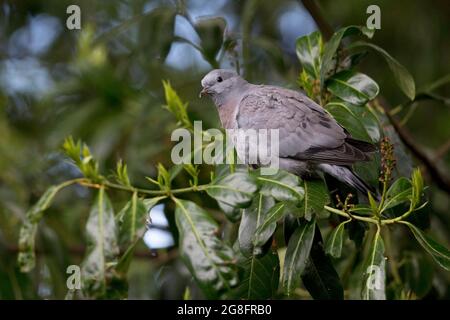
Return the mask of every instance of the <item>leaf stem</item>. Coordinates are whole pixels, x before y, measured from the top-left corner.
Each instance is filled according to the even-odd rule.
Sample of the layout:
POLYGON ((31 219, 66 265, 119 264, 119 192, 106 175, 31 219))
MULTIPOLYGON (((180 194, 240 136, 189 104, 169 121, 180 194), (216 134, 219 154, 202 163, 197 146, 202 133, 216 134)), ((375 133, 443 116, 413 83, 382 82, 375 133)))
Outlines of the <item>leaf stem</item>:
POLYGON ((414 210, 415 209, 409 209, 407 212, 402 215, 395 218, 390 219, 386 219, 381 221, 382 225, 392 224, 398 222, 400 222, 409 216, 414 210))
POLYGON ((58 185, 58 189, 61 189, 69 186, 75 184, 80 184, 85 180, 87 180, 84 178, 75 178, 77 179, 72 179, 64 182, 58 185))
POLYGON ((373 218, 368 217, 364 217, 356 215, 349 215, 348 213, 338 209, 327 206, 324 206, 325 209, 331 212, 342 216, 347 218, 352 219, 358 220, 366 222, 373 223, 380 226, 392 224, 397 223, 403 223, 403 220, 407 218, 410 214, 416 210, 415 208, 410 209, 405 213, 402 215, 395 218, 389 219, 382 219, 378 220, 373 218))
POLYGON ((387 189, 387 183, 386 179, 384 179, 383 184, 383 188, 381 197, 381 201, 379 202, 378 211, 380 214, 380 216, 383 210, 383 207, 385 202, 387 189))
POLYGON ((203 191, 209 186, 208 184, 202 185, 195 185, 188 187, 169 190, 153 190, 138 188, 131 186, 127 186, 114 183, 108 181, 104 181, 100 183, 95 183, 88 179, 83 178, 81 179, 70 180, 66 183, 67 185, 77 183, 83 186, 93 188, 99 189, 103 186, 113 189, 134 193, 135 192, 141 194, 157 196, 160 195, 164 195, 169 196, 173 194, 177 194, 190 192, 203 191))
POLYGON ((325 209, 336 214, 343 216, 349 219, 353 219, 368 222, 376 224, 378 224, 378 221, 375 219, 368 217, 364 217, 356 215, 350 215, 347 213, 341 210, 327 206, 324 206, 325 209))

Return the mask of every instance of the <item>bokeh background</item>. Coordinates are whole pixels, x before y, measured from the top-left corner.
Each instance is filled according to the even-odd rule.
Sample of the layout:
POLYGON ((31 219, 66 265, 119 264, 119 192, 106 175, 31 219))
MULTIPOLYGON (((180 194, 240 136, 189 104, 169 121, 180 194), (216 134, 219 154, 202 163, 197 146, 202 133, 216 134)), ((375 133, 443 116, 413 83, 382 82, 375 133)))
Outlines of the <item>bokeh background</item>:
MULTIPOLYGON (((77 1, 53 0, 2 0, 0 4, 0 299, 44 299, 65 298, 67 265, 80 263, 84 253, 84 230, 92 195, 90 191, 76 185, 62 192, 48 211, 39 229, 37 251, 37 268, 30 274, 20 274, 16 264, 18 232, 26 211, 50 185, 78 176, 78 172, 63 156, 60 148, 63 140, 70 134, 87 142, 105 174, 112 171, 117 160, 122 158, 128 165, 131 178, 136 185, 147 186, 144 176, 154 176, 157 162, 170 165, 170 133, 176 126, 173 116, 161 108, 164 103, 162 80, 169 80, 184 101, 189 101, 190 118, 204 120, 204 126, 218 127, 218 118, 212 102, 198 99, 200 78, 213 67, 234 68, 238 65, 247 79, 256 83, 269 83, 295 88, 300 68, 295 52, 295 39, 320 28, 336 29, 352 24, 365 25, 367 5, 376 4, 381 8, 381 29, 375 33, 374 42, 385 49, 411 72, 419 88, 450 75, 450 2, 443 0, 426 1, 324 0, 315 2, 320 15, 310 8, 314 1, 210 0, 162 1, 151 0, 77 1), (75 3, 81 7, 81 30, 68 30, 66 7, 75 3), (213 25, 201 38, 192 26, 213 25), (225 26, 225 48, 219 51, 225 26), (194 46, 209 48, 201 54, 194 46), (212 16, 224 19, 209 20, 212 16)), ((129 298, 181 298, 190 276, 178 257, 171 209, 160 205, 152 213, 153 225, 138 248, 129 276, 129 298)), ((450 104, 448 99, 442 102, 422 101, 395 115, 417 146, 430 159, 444 182, 450 172, 450 104)), ((450 191, 430 176, 424 166, 429 191, 432 228, 436 237, 448 247, 450 242, 450 191)), ((392 109, 405 101, 382 58, 372 55, 363 60, 362 69, 380 84, 382 96, 392 109)), ((435 277, 430 296, 450 299, 449 276, 443 273, 435 277)), ((441 96, 450 96, 450 85, 444 85, 434 91, 441 96)), ((118 207, 126 200, 117 193, 114 205, 118 207)))

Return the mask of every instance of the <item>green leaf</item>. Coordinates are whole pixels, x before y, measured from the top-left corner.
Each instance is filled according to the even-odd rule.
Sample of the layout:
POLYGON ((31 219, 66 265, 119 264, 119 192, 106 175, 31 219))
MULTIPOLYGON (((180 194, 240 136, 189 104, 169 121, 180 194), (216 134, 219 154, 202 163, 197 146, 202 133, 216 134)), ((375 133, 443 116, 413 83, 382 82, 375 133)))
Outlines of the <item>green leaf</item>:
POLYGON ((386 193, 386 197, 385 202, 381 211, 384 211, 388 209, 396 206, 411 199, 412 189, 411 183, 407 178, 401 177, 394 182, 389 188, 386 193))
POLYGON ((341 102, 330 102, 324 107, 336 120, 340 124, 349 131, 353 138, 364 141, 368 142, 372 142, 370 137, 365 128, 361 122, 358 118, 348 107, 345 103, 341 102))
POLYGON ((41 197, 37 203, 32 207, 30 209, 27 213, 27 218, 33 223, 39 222, 41 220, 43 213, 46 209, 48 209, 57 193, 59 191, 65 186, 62 185, 58 185, 60 186, 52 186, 49 188, 47 190, 41 197))
POLYGON ((165 196, 157 197, 143 200, 137 197, 137 193, 133 193, 131 200, 123 208, 116 217, 116 222, 119 227, 119 245, 126 248, 126 250, 117 263, 116 270, 124 274, 127 272, 136 246, 145 233, 147 226, 146 220, 151 209, 161 200, 165 198, 165 196))
POLYGON ((140 52, 144 53, 146 58, 152 59, 164 60, 170 51, 174 36, 175 21, 176 13, 174 6, 162 6, 164 7, 155 8, 145 19, 141 19, 139 26, 138 42, 140 47, 140 52), (160 31, 164 29, 164 33, 160 31))
POLYGON ((302 200, 304 196, 304 191, 300 184, 300 179, 295 175, 282 170, 280 170, 274 175, 263 175, 256 177, 261 186, 260 191, 264 195, 273 197, 279 201, 287 201, 298 202, 302 200))
POLYGON ((272 234, 276 228, 276 224, 278 220, 279 220, 284 216, 286 204, 282 202, 280 202, 275 205, 264 215, 262 223, 259 225, 255 231, 254 240, 254 245, 256 246, 263 245, 267 240, 265 234, 272 234))
POLYGON ((419 204, 423 191, 423 180, 420 169, 416 168, 413 172, 411 178, 412 190, 411 203, 411 207, 414 208, 419 204))
MULTIPOLYGON (((363 106, 363 107, 345 103, 348 109, 353 112, 353 113, 363 126, 370 138, 369 142, 377 143, 381 138, 382 127, 379 121, 376 113, 372 106, 368 105, 363 106)), ((358 175, 367 183, 376 189, 379 184, 380 165, 381 158, 379 153, 374 153, 371 157, 371 161, 355 163, 352 167, 358 175)))
POLYGON ((64 141, 62 148, 65 154, 73 161, 77 164, 80 162, 81 148, 82 148, 80 139, 79 141, 78 139, 76 143, 71 135, 64 140, 64 141))
POLYGON ((356 213, 360 215, 364 215, 369 216, 373 215, 373 209, 364 204, 357 204, 355 205, 348 210, 352 213, 356 213))
POLYGON ((356 213, 360 215, 366 215, 368 216, 373 215, 373 209, 367 205, 365 204, 355 204, 348 210, 352 213, 356 213))
MULTIPOLYGON (((371 106, 367 105, 363 107, 354 105, 347 103, 345 103, 348 109, 353 112, 353 113, 360 121, 373 142, 378 142, 381 138, 381 126, 376 114, 371 106)), ((377 179, 379 174, 377 173, 377 179)))
POLYGON ((385 270, 384 243, 379 231, 378 229, 369 247, 369 254, 365 263, 363 272, 362 299, 367 300, 386 300, 385 287, 386 275, 385 270))
POLYGON ((226 291, 237 285, 237 271, 234 259, 234 254, 231 248, 219 239, 216 235, 218 231, 218 225, 210 216, 207 212, 193 202, 179 199, 174 199, 176 206, 175 215, 176 223, 179 233, 179 246, 182 257, 191 273, 207 298, 216 298, 226 291))
POLYGON ((211 62, 216 61, 215 59, 218 53, 222 46, 224 36, 224 32, 226 27, 226 20, 221 17, 215 17, 213 18, 201 19, 195 24, 195 28, 201 40, 201 44, 202 52, 205 57, 207 61, 211 62))
POLYGON ((119 259, 115 268, 115 270, 118 274, 120 277, 125 278, 130 266, 133 257, 134 251, 138 242, 137 239, 134 243, 129 246, 119 259))
POLYGON ((117 221, 119 228, 119 245, 124 247, 125 246, 129 246, 142 236, 145 231, 145 222, 147 213, 147 209, 142 200, 138 198, 137 192, 134 192, 131 199, 124 207, 117 216, 117 221))
POLYGON ((329 256, 326 255, 324 251, 322 238, 319 227, 316 224, 316 228, 313 242, 307 264, 303 272, 301 277, 303 284, 313 298, 319 300, 342 300, 344 296, 344 292, 341 281, 338 274, 335 269, 329 256))
MULTIPOLYGON (((218 201, 219 205, 224 204, 225 206, 229 206, 233 208, 242 208, 248 206, 251 202, 255 192, 257 191, 258 187, 254 178, 246 172, 236 172, 225 176, 221 176, 214 180, 206 189, 207 194, 218 201)), ((239 218, 237 215, 237 211, 227 210, 226 213, 233 213, 226 216, 231 220, 235 221, 239 218)))
POLYGON ((336 61, 334 58, 336 53, 343 38, 351 35, 362 34, 370 38, 373 36, 374 31, 369 29, 365 27, 353 26, 349 26, 344 28, 343 28, 334 33, 330 40, 326 44, 324 48, 320 73, 321 87, 323 87, 326 79, 332 75, 332 73, 336 66, 336 61))
POLYGON ((434 267, 433 263, 419 252, 407 252, 404 256, 404 262, 400 269, 400 274, 404 280, 405 286, 407 290, 412 290, 418 298, 423 298, 430 291, 433 286, 434 271, 434 267))
POLYGON ((101 177, 98 171, 98 163, 92 156, 88 146, 86 144, 82 144, 80 140, 75 143, 71 136, 66 138, 63 144, 63 148, 64 152, 75 164, 79 169, 84 176, 93 180, 94 181, 98 181, 101 177))
POLYGON ((406 96, 412 101, 415 97, 415 83, 413 78, 406 68, 402 65, 383 49, 374 44, 362 41, 358 41, 349 46, 349 48, 365 47, 370 48, 374 50, 384 58, 392 72, 395 80, 397 84, 406 96))
POLYGON ((321 35, 319 31, 316 31, 308 35, 298 38, 296 42, 296 53, 299 60, 303 68, 311 77, 319 80, 320 76, 321 54, 323 45, 321 35))
POLYGON ((287 213, 285 215, 283 221, 283 229, 284 241, 286 245, 289 241, 291 237, 299 225, 299 223, 300 219, 296 217, 296 216, 292 214, 289 208, 286 208, 287 213))
POLYGON ((187 286, 183 294, 183 299, 181 300, 192 300, 190 288, 187 286))
POLYGON ((304 218, 309 221, 315 214, 318 218, 321 217, 328 217, 327 211, 323 207, 328 204, 330 200, 328 190, 323 180, 303 180, 303 186, 305 194, 304 199, 299 211, 304 218))
POLYGON ((346 220, 338 225, 330 234, 327 239, 325 246, 325 252, 335 258, 339 258, 341 255, 344 237, 345 231, 345 224, 351 221, 352 220, 346 220))
POLYGON ((35 265, 35 241, 37 230, 37 224, 33 223, 28 220, 25 220, 22 225, 20 230, 19 241, 19 245, 18 264, 21 272, 28 272, 34 269, 35 265))
POLYGON ((367 193, 369 204, 371 208, 373 213, 378 216, 379 215, 378 204, 370 192, 367 193))
POLYGON ((19 242, 18 264, 22 272, 28 272, 35 268, 35 241, 38 225, 42 217, 45 210, 48 209, 57 193, 63 188, 67 186, 71 182, 66 182, 56 186, 52 186, 48 188, 35 205, 34 205, 27 211, 25 219, 20 229, 19 242))
POLYGON ((168 171, 169 175, 169 179, 171 183, 183 170, 183 165, 179 164, 174 164, 168 171))
POLYGON ((250 207, 243 210, 241 222, 239 228, 239 234, 238 239, 241 252, 246 256, 253 255, 259 255, 263 252, 261 246, 265 244, 270 238, 275 230, 276 225, 272 224, 261 232, 256 233, 256 231, 263 223, 270 213, 272 207, 274 207, 275 202, 272 197, 264 196, 260 193, 255 196, 250 207))
POLYGON ((374 153, 369 156, 373 159, 363 162, 358 162, 353 165, 353 169, 358 176, 369 185, 376 189, 378 188, 379 182, 380 167, 381 159, 379 152, 374 153))
POLYGON ((450 252, 447 248, 440 244, 435 241, 412 224, 406 221, 401 221, 401 223, 407 225, 419 243, 432 257, 441 267, 450 272, 450 252))
POLYGON ((314 89, 314 84, 310 77, 304 69, 303 69, 299 76, 297 80, 297 83, 302 90, 303 88, 303 90, 308 97, 314 100, 316 99, 314 89))
POLYGON ((332 94, 345 101, 355 105, 363 105, 372 100, 379 94, 379 88, 376 82, 365 74, 352 71, 342 71, 332 76, 327 82, 327 88, 332 94))
POLYGON ((117 181, 123 185, 127 186, 131 186, 128 174, 127 165, 121 160, 120 159, 117 163, 116 170, 116 177, 117 181))
POLYGON ((261 257, 251 256, 247 259, 239 264, 243 271, 243 273, 239 285, 235 290, 232 295, 234 299, 260 300, 273 298, 278 288, 280 271, 279 260, 277 252, 270 251, 265 255, 261 257))
POLYGON ((162 188, 170 189, 171 183, 171 178, 170 174, 164 166, 160 163, 158 163, 158 176, 157 178, 159 186, 162 188))
POLYGON ((87 253, 82 265, 82 286, 84 294, 88 297, 97 298, 106 297, 109 289, 108 283, 116 276, 112 273, 112 268, 116 262, 119 251, 117 236, 116 222, 113 209, 103 187, 101 187, 98 192, 94 205, 92 206, 86 227, 87 245, 87 253))
POLYGON ((243 210, 242 208, 232 206, 220 201, 218 201, 218 204, 220 209, 228 219, 229 221, 233 222, 237 222, 241 218, 243 210))
POLYGON ((310 221, 302 220, 300 224, 291 237, 287 246, 283 270, 283 280, 282 280, 284 291, 287 296, 291 296, 300 283, 301 275, 305 269, 312 245, 315 231, 315 220, 313 219, 310 221))
POLYGON ((184 127, 189 128, 193 126, 188 116, 187 111, 188 103, 183 103, 176 92, 168 81, 163 81, 163 85, 165 94, 166 105, 165 108, 171 112, 176 118, 179 124, 184 127))
POLYGON ((183 164, 182 168, 194 179, 194 182, 197 182, 198 180, 199 170, 197 165, 194 165, 190 163, 186 164, 183 164))
POLYGON ((358 52, 350 54, 347 55, 340 63, 338 71, 351 69, 355 67, 367 56, 368 52, 369 51, 361 51, 363 52, 358 52))

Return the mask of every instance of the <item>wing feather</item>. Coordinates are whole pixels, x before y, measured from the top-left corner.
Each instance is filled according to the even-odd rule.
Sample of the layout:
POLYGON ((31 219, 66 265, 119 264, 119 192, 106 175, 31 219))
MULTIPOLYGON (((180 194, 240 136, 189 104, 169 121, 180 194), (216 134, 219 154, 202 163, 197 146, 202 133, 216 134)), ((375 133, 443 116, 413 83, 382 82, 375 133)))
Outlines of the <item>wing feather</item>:
POLYGON ((272 86, 265 86, 261 85, 252 87, 243 97, 240 102, 236 120, 239 128, 246 129, 278 129, 280 138, 279 153, 280 157, 309 161, 339 164, 350 164, 356 161, 363 161, 368 160, 367 154, 345 141, 351 137, 324 109, 304 95, 295 91, 272 86))

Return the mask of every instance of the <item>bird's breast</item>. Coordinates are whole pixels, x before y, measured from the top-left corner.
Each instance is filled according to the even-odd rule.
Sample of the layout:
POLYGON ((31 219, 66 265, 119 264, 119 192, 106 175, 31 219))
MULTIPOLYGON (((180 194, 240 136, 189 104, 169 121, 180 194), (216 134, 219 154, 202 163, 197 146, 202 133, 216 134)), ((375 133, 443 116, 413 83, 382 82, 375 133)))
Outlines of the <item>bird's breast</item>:
POLYGON ((223 128, 228 129, 237 129, 238 127, 237 121, 238 105, 238 99, 232 99, 219 106, 218 111, 219 111, 219 115, 221 122, 223 128))

